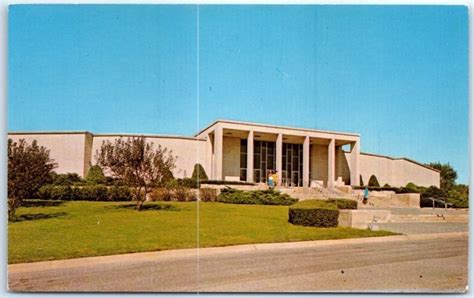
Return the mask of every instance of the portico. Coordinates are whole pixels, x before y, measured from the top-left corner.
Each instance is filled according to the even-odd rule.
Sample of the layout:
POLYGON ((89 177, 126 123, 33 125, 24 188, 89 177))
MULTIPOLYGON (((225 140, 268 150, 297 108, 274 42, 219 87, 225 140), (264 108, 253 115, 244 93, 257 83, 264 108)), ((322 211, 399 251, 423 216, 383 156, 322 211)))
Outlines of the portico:
POLYGON ((208 167, 211 171, 210 178, 214 180, 228 180, 264 183, 270 171, 278 171, 278 185, 303 187, 316 186, 334 187, 336 184, 359 185, 360 134, 349 133, 277 126, 225 120, 218 120, 200 132, 197 137, 206 139, 206 152, 208 167))

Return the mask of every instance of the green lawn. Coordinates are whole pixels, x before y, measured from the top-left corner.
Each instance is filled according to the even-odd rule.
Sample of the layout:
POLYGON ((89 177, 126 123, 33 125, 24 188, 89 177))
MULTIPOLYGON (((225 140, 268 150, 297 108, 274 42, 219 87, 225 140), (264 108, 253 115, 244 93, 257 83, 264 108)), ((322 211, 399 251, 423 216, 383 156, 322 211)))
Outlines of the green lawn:
POLYGON ((279 242, 310 240, 350 238, 393 235, 389 232, 361 230, 346 228, 319 228, 296 226, 287 222, 288 206, 241 205, 217 203, 199 203, 199 214, 196 202, 177 202, 147 203, 149 210, 138 212, 129 207, 130 203, 120 202, 49 202, 57 206, 38 206, 38 202, 30 203, 31 206, 19 208, 17 212, 18 220, 9 224, 9 263, 29 262, 91 256, 197 247, 197 223, 199 218, 199 247, 205 247, 252 243, 279 242))

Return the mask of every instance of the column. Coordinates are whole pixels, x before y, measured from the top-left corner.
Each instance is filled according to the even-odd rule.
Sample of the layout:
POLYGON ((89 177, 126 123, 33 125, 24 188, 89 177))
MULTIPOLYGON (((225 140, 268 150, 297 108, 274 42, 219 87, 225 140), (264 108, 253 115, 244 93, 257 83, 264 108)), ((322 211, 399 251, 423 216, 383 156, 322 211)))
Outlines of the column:
POLYGON ((282 138, 283 138, 281 133, 279 133, 277 137, 276 144, 276 171, 278 172, 278 176, 277 185, 280 186, 281 186, 282 180, 282 138))
POLYGON ((310 179, 309 175, 309 171, 310 165, 309 166, 310 152, 310 140, 309 136, 306 136, 304 140, 303 147, 303 187, 308 187, 309 185, 309 179, 310 179))
POLYGON ((250 130, 248 135, 247 142, 247 182, 254 182, 254 154, 254 134, 253 130, 250 130))
POLYGON ((327 186, 330 187, 334 187, 335 175, 335 139, 331 139, 328 146, 328 179, 327 186))
POLYGON ((211 137, 211 135, 209 134, 207 135, 206 144, 206 162, 205 169, 207 172, 208 177, 211 179, 213 179, 214 175, 213 174, 213 147, 211 137))
POLYGON ((215 128, 214 133, 214 175, 213 179, 216 180, 223 180, 222 174, 223 156, 223 128, 219 125, 215 128))
POLYGON ((357 141, 351 144, 350 161, 350 176, 351 186, 359 186, 360 184, 360 171, 359 173, 360 163, 359 159, 360 153, 360 141, 357 141))

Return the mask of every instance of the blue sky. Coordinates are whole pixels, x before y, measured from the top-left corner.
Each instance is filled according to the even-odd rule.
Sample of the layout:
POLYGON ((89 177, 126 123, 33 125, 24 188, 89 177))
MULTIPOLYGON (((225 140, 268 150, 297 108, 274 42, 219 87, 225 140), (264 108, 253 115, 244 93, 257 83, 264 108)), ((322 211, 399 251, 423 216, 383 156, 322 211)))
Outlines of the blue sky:
POLYGON ((393 156, 404 156, 422 162, 450 162, 459 173, 459 182, 468 183, 468 117, 467 8, 460 6, 201 6, 97 6, 46 6, 31 5, 9 7, 9 78, 8 131, 29 130, 88 130, 94 132, 133 132, 191 135, 215 119, 222 118, 322 129, 358 132, 362 137, 362 151, 393 156))

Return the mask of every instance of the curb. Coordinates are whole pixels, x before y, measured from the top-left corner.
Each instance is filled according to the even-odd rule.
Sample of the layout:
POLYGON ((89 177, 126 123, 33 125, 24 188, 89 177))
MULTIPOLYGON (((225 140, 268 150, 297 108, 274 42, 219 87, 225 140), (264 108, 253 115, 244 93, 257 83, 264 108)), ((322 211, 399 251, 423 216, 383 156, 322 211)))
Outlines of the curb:
POLYGON ((130 253, 124 254, 78 258, 70 259, 13 264, 8 266, 8 273, 17 273, 70 268, 85 268, 99 265, 127 263, 133 263, 166 260, 178 258, 197 258, 207 256, 212 256, 229 253, 242 253, 256 251, 307 248, 329 246, 389 242, 410 241, 436 239, 443 239, 463 237, 468 237, 469 232, 453 232, 449 233, 438 233, 388 236, 329 240, 321 240, 290 242, 276 243, 246 244, 221 247, 197 248, 180 249, 149 252, 130 253))

